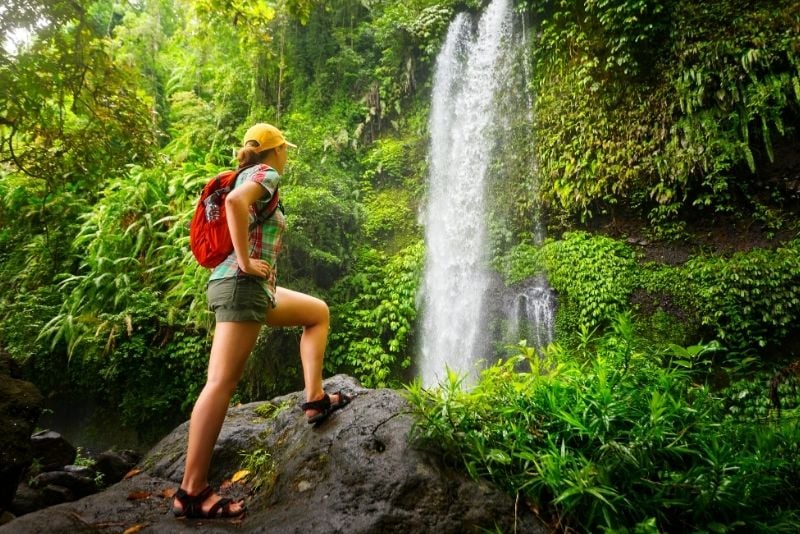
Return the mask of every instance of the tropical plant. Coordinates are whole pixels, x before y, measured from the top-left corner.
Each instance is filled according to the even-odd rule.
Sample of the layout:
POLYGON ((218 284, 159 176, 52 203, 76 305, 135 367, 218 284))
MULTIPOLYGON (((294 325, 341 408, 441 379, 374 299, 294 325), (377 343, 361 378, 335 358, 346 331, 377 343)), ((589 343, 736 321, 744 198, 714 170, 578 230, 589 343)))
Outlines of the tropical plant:
POLYGON ((372 250, 363 251, 353 273, 342 281, 334 290, 337 300, 343 303, 333 309, 334 324, 332 328, 330 356, 326 360, 326 367, 333 369, 347 369, 354 373, 366 387, 384 387, 399 380, 401 371, 411 365, 412 342, 416 316, 416 307, 415 303, 422 263, 422 243, 417 243, 406 248, 395 256, 388 259, 382 253, 372 250))
POLYGON ((604 531, 617 532, 644 531, 683 532, 688 530, 727 531, 745 527, 751 531, 790 532, 800 526, 800 497, 794 482, 800 474, 794 458, 800 444, 800 427, 795 420, 769 418, 757 421, 725 416, 726 397, 704 384, 702 371, 662 365, 651 355, 631 350, 630 329, 616 327, 599 339, 596 348, 577 356, 554 344, 540 353, 521 344, 515 356, 484 371, 478 384, 470 390, 462 389, 461 378, 450 372, 445 382, 430 390, 416 382, 406 392, 418 419, 414 434, 419 443, 430 443, 444 449, 444 456, 464 466, 473 477, 488 478, 511 493, 523 496, 557 527, 588 532, 604 531), (523 361, 531 371, 518 371, 523 361))
POLYGON ((800 101, 796 29, 799 17, 795 3, 787 1, 745 6, 737 0, 722 0, 700 4, 678 0, 653 2, 608 0, 580 3, 556 0, 536 4, 538 34, 534 51, 537 70, 534 79, 536 122, 533 133, 543 186, 540 193, 548 205, 584 218, 610 211, 620 204, 648 212, 657 230, 673 235, 670 224, 690 207, 706 207, 710 212, 731 212, 738 202, 759 203, 757 192, 763 188, 755 171, 774 159, 773 142, 793 139, 800 101))

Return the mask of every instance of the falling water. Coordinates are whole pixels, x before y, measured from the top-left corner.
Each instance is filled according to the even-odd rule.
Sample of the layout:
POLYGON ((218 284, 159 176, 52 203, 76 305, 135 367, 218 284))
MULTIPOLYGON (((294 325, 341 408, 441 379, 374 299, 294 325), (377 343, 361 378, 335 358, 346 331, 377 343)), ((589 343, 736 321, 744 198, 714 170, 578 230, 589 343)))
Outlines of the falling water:
POLYGON ((504 304, 504 315, 508 318, 507 341, 513 345, 520 339, 526 340, 528 346, 539 348, 547 346, 553 342, 555 297, 543 277, 537 277, 525 286, 516 289, 507 295, 504 304))
POLYGON ((432 385, 440 381, 447 367, 474 378, 477 360, 484 356, 487 347, 485 303, 491 277, 486 264, 486 179, 494 145, 495 101, 504 81, 509 78, 510 62, 501 60, 512 45, 513 18, 510 0, 494 0, 478 21, 476 31, 469 16, 460 13, 452 23, 436 64, 432 108, 429 126, 431 136, 429 200, 423 217, 426 230, 427 253, 423 291, 423 312, 420 372, 423 383, 432 385))
MULTIPOLYGON (((521 286, 513 289, 506 295, 503 305, 503 315, 507 320, 506 340, 511 344, 515 344, 520 340, 525 340, 528 346, 542 348, 552 343, 554 335, 554 323, 555 297, 544 276, 537 276, 521 286)), ((522 32, 522 65, 523 80, 531 80, 531 59, 527 43, 528 39, 525 15, 520 16, 520 25, 522 32)), ((536 246, 541 246, 545 236, 544 222, 540 216, 533 220, 530 228, 532 241, 536 246)), ((531 198, 537 199, 539 185, 537 164, 535 158, 530 158, 530 173, 533 178, 530 194, 531 198)), ((527 113, 526 118, 530 127, 534 127, 533 102, 533 95, 531 91, 523 91, 527 113)))

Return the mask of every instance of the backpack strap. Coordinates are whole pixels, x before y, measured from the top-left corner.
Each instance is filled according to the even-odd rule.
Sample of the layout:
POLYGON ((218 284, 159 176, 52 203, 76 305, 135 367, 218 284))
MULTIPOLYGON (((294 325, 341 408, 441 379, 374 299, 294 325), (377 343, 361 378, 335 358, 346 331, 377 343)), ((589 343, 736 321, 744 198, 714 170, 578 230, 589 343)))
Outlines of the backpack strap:
POLYGON ((266 207, 265 207, 260 215, 258 215, 250 227, 250 231, 257 226, 270 219, 277 209, 280 208, 283 213, 283 204, 280 200, 279 188, 276 188, 266 207))
MULTIPOLYGON (((257 214, 255 220, 248 226, 248 231, 252 231, 258 226, 272 217, 272 216, 279 207, 283 213, 283 206, 280 200, 279 188, 277 186, 270 199, 265 207, 260 214, 257 214)), ((238 178, 238 174, 246 168, 251 167, 249 166, 237 171, 237 180, 238 178)), ((273 168, 267 165, 271 169, 273 168)), ((235 187, 235 180, 234 185, 235 187)))

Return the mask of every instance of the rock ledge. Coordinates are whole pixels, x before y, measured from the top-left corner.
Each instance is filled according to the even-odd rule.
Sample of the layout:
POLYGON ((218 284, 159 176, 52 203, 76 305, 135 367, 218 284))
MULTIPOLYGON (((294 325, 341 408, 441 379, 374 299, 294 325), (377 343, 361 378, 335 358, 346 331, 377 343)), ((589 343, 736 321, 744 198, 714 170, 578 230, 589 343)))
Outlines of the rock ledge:
POLYGON ((343 390, 355 396, 353 403, 316 428, 307 424, 298 406, 302 392, 233 408, 229 412, 216 447, 210 477, 213 485, 225 484, 224 496, 246 497, 248 511, 243 520, 192 521, 173 518, 169 510, 170 496, 182 478, 188 423, 179 426, 148 453, 131 476, 100 493, 20 517, 0 529, 0 533, 37 533, 124 532, 134 526, 137 532, 207 532, 298 533, 303 532, 398 533, 421 532, 454 533, 493 531, 528 533, 549 532, 524 506, 515 514, 515 500, 486 482, 473 481, 463 473, 447 467, 434 455, 412 448, 407 440, 412 421, 406 401, 393 389, 366 390, 350 377, 338 375, 326 381, 327 391, 343 390), (245 455, 258 451, 262 467, 261 488, 253 490, 254 480, 230 483, 231 476, 242 468, 245 455))

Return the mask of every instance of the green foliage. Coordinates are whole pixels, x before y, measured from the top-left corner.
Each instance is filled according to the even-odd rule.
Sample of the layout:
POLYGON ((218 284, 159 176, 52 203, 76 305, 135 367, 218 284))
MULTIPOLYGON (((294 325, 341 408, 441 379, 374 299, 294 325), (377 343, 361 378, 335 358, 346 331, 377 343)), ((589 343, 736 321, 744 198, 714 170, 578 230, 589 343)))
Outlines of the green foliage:
POLYGON ((644 336, 656 343, 690 342, 692 336, 718 340, 730 351, 779 347, 791 338, 800 317, 800 253, 797 239, 777 249, 755 249, 730 256, 695 256, 682 265, 639 264, 633 251, 623 242, 582 232, 568 232, 559 240, 548 240, 539 248, 523 242, 494 263, 510 285, 543 273, 558 295, 557 334, 560 341, 570 347, 579 341, 579 333, 608 325, 609 318, 633 307, 640 311, 637 326, 644 336))
POLYGON ((271 398, 284 394, 288 391, 296 391, 304 387, 301 364, 299 356, 299 345, 302 334, 302 328, 262 328, 255 347, 247 362, 244 373, 236 392, 241 403, 252 402, 271 398))
POLYGON ((698 335, 717 339, 730 350, 737 351, 767 347, 773 350, 789 340, 800 316, 798 244, 797 239, 773 250, 757 249, 737 253, 729 257, 708 255, 695 256, 681 266, 665 266, 645 265, 637 274, 637 284, 665 309, 669 310, 685 324, 694 326, 698 335))
POLYGON ((250 485, 253 491, 263 490, 266 494, 275 483, 277 475, 273 458, 272 453, 264 449, 256 449, 248 453, 242 453, 241 469, 245 470, 249 472, 247 476, 250 485))
MULTIPOLYGON (((764 369, 732 381, 722 391, 725 402, 726 417, 739 421, 766 421, 775 414, 775 407, 767 394, 770 379, 774 376, 774 372, 764 369)), ((798 406, 800 406, 800 395, 798 395, 797 382, 788 381, 781 384, 778 389, 782 404, 781 418, 792 420, 798 418, 798 406)))
POLYGON ((76 24, 42 29, 33 44, 18 54, 13 61, 0 61, 0 159, 5 167, 45 183, 45 193, 56 194, 63 190, 90 193, 105 172, 113 173, 132 160, 147 162, 152 157, 154 146, 147 101, 132 82, 133 75, 125 66, 114 62, 109 49, 109 43, 96 34, 88 21, 82 20, 76 24))
POLYGON ((536 95, 534 137, 542 181, 541 196, 549 207, 584 218, 622 204, 649 212, 657 231, 671 223, 692 205, 727 212, 743 201, 757 204, 761 185, 756 174, 757 166, 772 160, 774 139, 794 139, 800 101, 800 64, 797 54, 800 14, 792 1, 752 4, 731 0, 698 3, 679 0, 650 2, 607 0, 580 4, 555 0, 537 4, 539 32, 534 49, 537 68, 533 82, 536 95))
POLYGON ((421 162, 424 158, 419 147, 419 140, 415 137, 400 139, 385 137, 376 141, 366 153, 361 162, 364 169, 359 186, 364 209, 363 232, 371 246, 392 253, 404 248, 417 239, 419 235, 415 210, 420 178, 423 173, 421 162))
POLYGON ((563 240, 547 242, 542 248, 543 262, 551 285, 563 297, 565 306, 575 305, 578 310, 579 324, 590 328, 607 321, 625 308, 633 285, 633 273, 635 265, 635 255, 629 247, 620 242, 604 236, 594 236, 581 232, 572 232, 564 235, 563 240))
POLYGON ((376 141, 364 157, 362 163, 366 169, 362 178, 362 187, 367 191, 376 188, 403 185, 403 180, 413 173, 413 169, 409 168, 411 147, 409 142, 392 138, 384 138, 376 141))
MULTIPOLYGON (((67 343, 69 354, 73 354, 80 343, 85 340, 107 339, 106 350, 110 348, 117 336, 139 321, 139 316, 133 314, 131 310, 152 312, 151 303, 158 303, 158 286, 152 283, 152 274, 181 259, 176 257, 164 264, 160 246, 165 243, 164 223, 173 219, 172 208, 162 176, 159 172, 148 173, 140 169, 128 179, 112 182, 99 202, 82 217, 83 223, 72 244, 74 254, 82 260, 77 274, 65 276, 59 283, 59 289, 64 299, 61 313, 51 320, 41 333, 55 344, 62 339, 67 343)), ((144 314, 144 320, 149 321, 151 316, 144 314)))
POLYGON ((416 0, 408 2, 387 2, 374 21, 376 40, 387 45, 381 51, 379 63, 374 73, 380 84, 380 96, 389 113, 402 114, 404 101, 416 88, 420 67, 417 62, 430 64, 435 57, 452 14, 452 10, 448 2, 425 0, 416 0))
POLYGON ((790 245, 773 250, 756 249, 745 253, 738 253, 729 258, 694 258, 685 265, 686 275, 695 292, 693 296, 703 325, 710 327, 718 339, 733 347, 764 346, 780 343, 792 332, 796 331, 796 325, 800 317, 800 243, 796 241, 790 245))
POLYGON ((93 467, 95 462, 90 457, 86 455, 86 451, 81 447, 77 447, 76 452, 76 457, 73 463, 73 465, 85 467, 93 467))
POLYGON ((695 297, 698 288, 691 284, 685 270, 680 266, 672 266, 648 262, 638 267, 635 276, 637 286, 631 297, 631 306, 636 313, 641 335, 648 338, 657 346, 663 346, 672 343, 682 344, 691 343, 700 338, 711 339, 714 335, 703 330, 695 297))
MULTIPOLYGON (((319 295, 349 269, 362 234, 358 182, 363 160, 375 174, 369 181, 404 179, 406 142, 382 143, 373 160, 359 152, 380 131, 381 103, 372 77, 381 55, 368 21, 395 7, 351 2, 329 8, 312 2, 293 1, 267 6, 213 0, 198 3, 149 1, 126 5, 97 2, 87 4, 16 2, 1 24, 31 27, 45 19, 51 23, 38 28, 31 45, 12 56, 0 50, 0 103, 4 103, 0 121, 0 291, 2 343, 49 389, 85 388, 100 394, 125 423, 141 427, 185 413, 202 385, 211 319, 205 307, 206 270, 197 267, 188 251, 187 224, 200 188, 207 179, 231 164, 231 147, 238 145, 243 129, 255 119, 282 124, 289 137, 302 145, 291 159, 283 189, 289 227, 280 267, 282 282, 319 295), (294 62, 312 41, 320 44, 318 62, 304 79, 306 60, 294 62), (156 141, 164 148, 154 165, 156 141)), ((368 232, 375 240, 397 233, 398 249, 407 244, 412 219, 409 196, 393 207, 381 191, 370 200, 368 232)), ((256 367, 271 370, 297 349, 297 331, 266 335, 257 349, 256 367)), ((401 287, 400 301, 384 294, 387 318, 395 305, 406 330, 386 337, 394 357, 409 358, 403 346, 413 317, 413 296, 401 287)), ((244 384, 244 395, 279 394, 299 380, 296 368, 290 373, 269 372, 244 384)), ((433 8, 409 18, 406 25, 422 40, 433 43, 448 21, 433 8)), ((390 38, 380 45, 408 54, 420 41, 399 44, 390 38)))
POLYGON ((0 338, 2 338, 4 347, 20 361, 24 362, 38 354, 47 353, 51 346, 50 340, 37 339, 49 318, 57 314, 61 306, 61 302, 58 295, 51 286, 42 286, 35 289, 20 288, 16 294, 3 293, 0 302, 3 311, 0 323, 0 338))
POLYGON ((372 241, 375 245, 391 243, 392 238, 397 235, 407 241, 416 225, 416 217, 410 208, 410 193, 404 189, 389 189, 367 197, 364 207, 366 216, 363 227, 365 236, 372 241))
POLYGON ((596 349, 571 354, 554 344, 540 355, 525 346, 517 347, 518 355, 484 371, 478 384, 468 392, 460 387, 460 378, 452 374, 436 389, 429 390, 416 383, 408 387, 407 396, 417 414, 416 439, 443 448, 446 458, 458 459, 473 477, 485 477, 513 494, 520 493, 560 524, 582 531, 642 532, 726 531, 743 527, 759 532, 790 532, 800 526, 800 495, 797 491, 798 466, 795 459, 800 443, 800 428, 795 420, 771 419, 759 423, 726 417, 726 399, 698 382, 700 372, 660 366, 652 355, 631 351, 631 331, 618 321, 612 332, 599 340, 596 349), (522 361, 530 367, 531 372, 518 372, 522 361))
MULTIPOLYGON (((81 447, 77 447, 75 460, 73 461, 73 465, 84 467, 94 468, 97 462, 85 453, 87 452, 81 447)), ((94 479, 97 488, 103 488, 106 486, 105 479, 105 475, 101 472, 96 472, 94 479)))
MULTIPOLYGON (((40 384, 68 390, 79 383, 104 399, 104 404, 119 411, 120 421, 148 432, 186 416, 204 381, 206 358, 209 347, 206 332, 190 327, 195 307, 204 308, 201 297, 207 272, 197 267, 187 248, 188 211, 176 215, 176 206, 185 206, 197 175, 168 177, 161 168, 147 170, 132 166, 129 175, 117 176, 102 193, 98 202, 82 216, 71 248, 60 243, 62 254, 74 258, 76 269, 60 274, 56 286, 46 285, 27 290, 31 271, 20 270, 8 279, 22 286, 15 295, 4 293, 9 302, 2 337, 18 359, 29 359, 28 366, 40 384), (59 351, 78 357, 78 361, 59 360, 59 351)), ((201 311, 195 322, 207 328, 208 312, 201 311)), ((9 260, 3 267, 14 271, 16 264, 9 260)), ((199 171, 204 181, 212 171, 199 171)))
POLYGON ((102 375, 105 380, 104 391, 109 399, 121 398, 119 402, 120 414, 123 421, 148 435, 151 439, 178 422, 186 419, 205 381, 210 341, 196 332, 174 332, 141 328, 133 336, 121 342, 103 363, 102 375))
POLYGON ((513 248, 497 265, 503 270, 509 283, 516 283, 544 271, 550 284, 558 294, 557 331, 573 335, 582 329, 588 331, 607 324, 615 315, 627 309, 630 295, 635 286, 636 261, 633 252, 624 244, 607 237, 590 235, 584 232, 568 232, 559 240, 548 240, 538 249, 528 244, 521 244, 513 248))
POLYGON ((283 411, 291 407, 288 401, 282 404, 278 405, 271 402, 266 402, 262 404, 255 408, 254 412, 259 416, 266 419, 272 419, 276 417, 283 411))
POLYGON ((544 272, 543 260, 540 252, 540 248, 528 243, 523 242, 512 248, 505 256, 497 258, 494 265, 497 270, 504 274, 508 284, 514 284, 544 272))
MULTIPOLYGON (((68 1, 38 0, 8 0, 3 7, 3 16, 0 20, 0 35, 7 36, 17 29, 33 30, 38 27, 59 26, 84 14, 80 4, 68 1)), ((3 64, 7 60, 5 47, 0 47, 0 52, 3 64)))
POLYGON ((594 79, 610 75, 646 75, 653 66, 647 62, 657 56, 663 48, 665 35, 669 28, 669 18, 675 2, 660 0, 653 1, 637 0, 594 0, 579 4, 561 0, 551 0, 543 2, 537 2, 532 6, 542 18, 540 23, 542 55, 551 58, 554 66, 567 67, 578 64, 583 75, 594 79))
POLYGON ((311 11, 307 25, 291 27, 291 42, 287 48, 288 66, 292 70, 291 91, 304 101, 315 118, 321 115, 330 116, 332 110, 346 103, 358 105, 358 116, 327 135, 327 145, 336 148, 375 140, 389 126, 396 129, 409 121, 420 79, 428 79, 428 71, 452 15, 451 1, 416 0, 409 2, 361 2, 349 0, 331 5, 318 5, 311 11))
POLYGON ((334 289, 335 300, 342 303, 332 309, 333 323, 330 352, 325 366, 329 369, 345 369, 351 372, 367 387, 383 387, 399 378, 398 372, 410 366, 414 325, 417 313, 415 301, 422 266, 423 248, 421 243, 417 243, 388 258, 382 253, 372 250, 363 250, 352 274, 342 280, 334 289))
POLYGON ((341 271, 346 269, 357 228, 356 223, 356 205, 323 189, 300 186, 296 186, 286 189, 283 197, 286 208, 287 232, 285 240, 286 249, 283 255, 295 277, 310 277, 318 286, 329 287, 341 271))
POLYGON ((146 98, 137 91, 133 72, 113 60, 110 43, 98 34, 96 20, 78 4, 55 2, 15 2, 20 11, 4 13, 4 22, 34 29, 34 21, 26 19, 30 13, 37 13, 35 35, 30 45, 19 50, 13 58, 0 51, 0 190, 3 199, 0 208, 0 295, 3 305, 1 335, 19 358, 23 359, 47 349, 35 340, 43 325, 53 317, 58 296, 52 285, 57 274, 72 269, 76 261, 68 248, 80 226, 79 219, 104 187, 104 179, 121 171, 131 160, 150 161, 155 147, 146 98))

